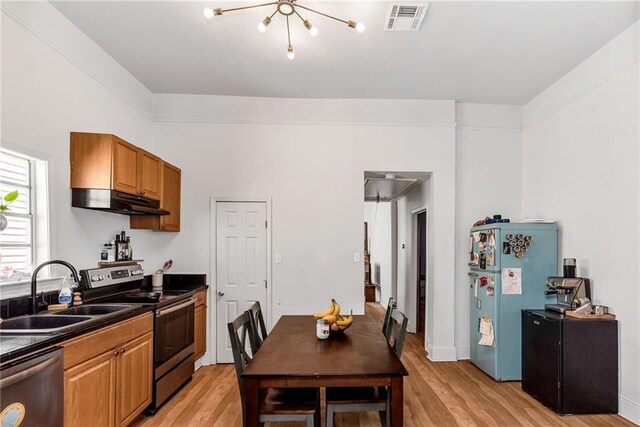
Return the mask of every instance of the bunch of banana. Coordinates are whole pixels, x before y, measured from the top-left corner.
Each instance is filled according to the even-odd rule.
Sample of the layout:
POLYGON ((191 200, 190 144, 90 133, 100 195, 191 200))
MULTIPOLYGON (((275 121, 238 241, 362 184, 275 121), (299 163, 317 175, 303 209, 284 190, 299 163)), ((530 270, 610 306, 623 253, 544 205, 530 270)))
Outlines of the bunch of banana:
POLYGON ((330 307, 324 311, 315 313, 312 315, 317 319, 322 319, 327 320, 330 324, 331 330, 336 332, 345 330, 350 327, 353 321, 353 317, 352 310, 350 315, 347 317, 340 315, 340 305, 332 298, 330 307))

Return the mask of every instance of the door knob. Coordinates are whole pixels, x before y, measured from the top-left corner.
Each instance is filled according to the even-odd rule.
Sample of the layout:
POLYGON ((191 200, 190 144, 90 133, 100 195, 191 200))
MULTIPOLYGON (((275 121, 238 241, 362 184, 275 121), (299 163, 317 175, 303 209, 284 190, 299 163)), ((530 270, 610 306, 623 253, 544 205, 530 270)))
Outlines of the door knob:
POLYGON ((219 291, 218 290, 217 295, 220 297, 224 296, 224 292, 219 291))

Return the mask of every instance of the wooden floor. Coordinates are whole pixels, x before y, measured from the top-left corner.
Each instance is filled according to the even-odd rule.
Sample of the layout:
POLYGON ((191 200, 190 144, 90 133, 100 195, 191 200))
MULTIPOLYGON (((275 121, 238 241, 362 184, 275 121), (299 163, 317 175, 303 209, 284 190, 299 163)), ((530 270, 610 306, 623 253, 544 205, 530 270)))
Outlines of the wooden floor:
MULTIPOLYGON (((521 390, 520 382, 497 383, 467 361, 431 363, 426 357, 422 339, 412 334, 407 334, 402 360, 409 373, 404 382, 404 426, 411 426, 631 426, 636 425, 621 417, 610 415, 568 416, 560 417, 544 407, 521 390)), ((208 426, 230 427, 242 425, 240 399, 233 364, 201 367, 193 376, 193 380, 153 417, 143 419, 137 426, 149 427, 208 426)), ((380 426, 377 413, 336 414, 336 426, 380 426)), ((366 314, 375 316, 381 325, 385 309, 377 303, 366 303, 366 314)), ((285 424, 266 424, 271 427, 280 427, 300 425, 289 423, 285 424)))

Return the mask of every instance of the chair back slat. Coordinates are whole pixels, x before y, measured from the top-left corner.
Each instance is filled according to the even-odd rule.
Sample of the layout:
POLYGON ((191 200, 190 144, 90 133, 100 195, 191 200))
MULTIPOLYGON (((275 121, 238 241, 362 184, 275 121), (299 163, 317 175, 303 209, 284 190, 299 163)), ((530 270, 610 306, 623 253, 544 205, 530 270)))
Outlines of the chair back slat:
POLYGON ((256 301, 251 307, 248 311, 250 315, 251 326, 253 333, 253 340, 251 340, 251 350, 254 355, 267 337, 267 333, 263 315, 261 307, 259 301, 256 301))
POLYGON ((398 357, 401 356, 407 328, 408 319, 400 310, 392 309, 390 315, 389 324, 385 336, 388 342, 398 357))
POLYGON ((382 333, 386 336, 390 318, 391 312, 392 310, 396 308, 396 304, 394 299, 395 298, 391 297, 389 299, 387 308, 382 328, 382 333))
POLYGON ((251 329, 250 316, 247 311, 239 316, 232 322, 228 323, 228 327, 229 335, 236 373, 242 398, 244 401, 244 381, 241 376, 241 374, 247 364, 252 360, 246 350, 246 340, 248 335, 250 343, 252 340, 253 333, 251 329))

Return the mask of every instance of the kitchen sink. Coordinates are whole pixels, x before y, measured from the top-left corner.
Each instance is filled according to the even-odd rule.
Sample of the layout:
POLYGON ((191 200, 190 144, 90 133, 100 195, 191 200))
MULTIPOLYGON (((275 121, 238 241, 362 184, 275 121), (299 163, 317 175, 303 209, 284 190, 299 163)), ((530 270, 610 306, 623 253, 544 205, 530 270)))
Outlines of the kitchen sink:
POLYGON ((95 319, 91 316, 76 316, 62 315, 58 316, 40 315, 32 315, 7 319, 0 323, 0 333, 5 334, 13 333, 14 334, 46 334, 64 331, 72 328, 81 323, 95 319))
POLYGON ((129 310, 135 309, 135 306, 127 305, 120 305, 115 304, 111 305, 85 305, 77 306, 57 312, 53 313, 55 316, 66 315, 100 316, 114 314, 129 310))

